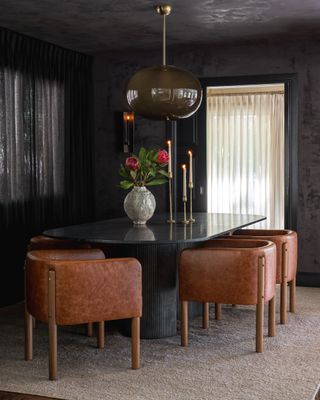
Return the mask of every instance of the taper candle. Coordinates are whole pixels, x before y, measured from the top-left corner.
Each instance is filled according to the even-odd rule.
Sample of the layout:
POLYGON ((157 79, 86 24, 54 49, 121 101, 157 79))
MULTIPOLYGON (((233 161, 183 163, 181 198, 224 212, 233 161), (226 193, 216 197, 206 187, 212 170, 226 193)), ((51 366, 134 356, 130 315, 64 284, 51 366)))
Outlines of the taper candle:
POLYGON ((168 163, 168 171, 169 177, 172 173, 172 162, 171 145, 171 141, 169 140, 167 141, 168 149, 168 154, 169 158, 168 163))
POLYGON ((187 193, 186 176, 186 165, 184 164, 182 165, 183 173, 183 201, 186 201, 187 197, 187 193))
POLYGON ((193 182, 193 166, 192 161, 193 163, 192 156, 192 151, 190 150, 188 151, 189 157, 189 185, 191 184, 192 186, 193 182))

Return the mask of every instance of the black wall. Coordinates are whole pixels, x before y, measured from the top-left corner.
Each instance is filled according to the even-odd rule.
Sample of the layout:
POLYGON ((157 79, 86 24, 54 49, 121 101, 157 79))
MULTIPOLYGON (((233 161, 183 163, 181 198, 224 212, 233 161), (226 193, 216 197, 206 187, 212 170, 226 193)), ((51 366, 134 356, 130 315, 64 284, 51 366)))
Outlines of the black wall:
MULTIPOLYGON (((93 70, 94 88, 95 126, 95 156, 96 218, 100 219, 118 216, 125 216, 123 209, 123 201, 128 191, 118 188, 120 177, 118 173, 120 164, 129 155, 122 153, 122 132, 122 126, 117 121, 117 113, 128 109, 125 100, 125 88, 127 79, 141 66, 129 59, 116 61, 114 55, 102 55, 95 57, 93 70)), ((141 146, 149 148, 166 148, 166 139, 165 122, 159 121, 152 121, 136 116, 135 123, 134 146, 134 152, 139 150, 141 146)), ((156 212, 162 212, 166 210, 166 185, 149 188, 156 197, 156 212)))
MULTIPOLYGON (((299 104, 298 160, 299 180, 299 196, 297 213, 299 241, 299 270, 305 277, 307 283, 312 284, 317 280, 320 284, 320 133, 320 43, 316 41, 290 41, 279 43, 267 42, 232 46, 168 49, 170 63, 192 71, 199 77, 213 77, 296 73, 298 78, 299 104)), ((119 180, 117 172, 122 156, 116 146, 118 138, 113 120, 113 112, 125 109, 124 92, 126 81, 137 69, 159 63, 160 53, 141 52, 133 54, 120 55, 110 54, 96 55, 94 62, 95 106, 95 141, 96 215, 98 219, 113 215, 123 215, 122 202, 126 193, 115 187, 119 180)), ((139 119, 136 124, 136 146, 145 145, 164 146, 165 137, 164 123, 139 119)), ((164 188, 159 187, 155 193, 160 211, 165 208, 164 188)))

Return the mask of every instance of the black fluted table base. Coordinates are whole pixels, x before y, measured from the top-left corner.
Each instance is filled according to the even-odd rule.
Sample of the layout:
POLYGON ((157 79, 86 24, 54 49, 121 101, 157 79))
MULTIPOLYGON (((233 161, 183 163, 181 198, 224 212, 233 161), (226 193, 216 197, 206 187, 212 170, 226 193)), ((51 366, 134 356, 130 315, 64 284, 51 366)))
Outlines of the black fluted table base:
MULTIPOLYGON (((107 257, 134 257, 138 259, 142 266, 143 314, 141 321, 141 339, 152 339, 173 336, 177 334, 177 319, 179 319, 178 276, 178 264, 180 251, 186 247, 195 247, 196 244, 185 243, 183 244, 157 244, 153 243, 136 245, 132 244, 113 244, 103 245, 102 248, 105 252, 107 257)), ((118 325, 120 332, 127 336, 131 336, 131 324, 129 320, 121 320, 118 325)), ((200 314, 202 309, 199 303, 190 304, 190 318, 200 314)))

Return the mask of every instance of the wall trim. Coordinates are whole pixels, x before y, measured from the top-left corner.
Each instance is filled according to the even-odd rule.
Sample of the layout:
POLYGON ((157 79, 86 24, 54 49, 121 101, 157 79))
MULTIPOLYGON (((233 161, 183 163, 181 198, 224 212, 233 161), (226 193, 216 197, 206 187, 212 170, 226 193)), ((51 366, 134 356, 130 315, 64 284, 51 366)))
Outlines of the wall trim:
POLYGON ((320 287, 320 275, 319 273, 311 272, 298 272, 297 275, 297 286, 316 287, 320 287))

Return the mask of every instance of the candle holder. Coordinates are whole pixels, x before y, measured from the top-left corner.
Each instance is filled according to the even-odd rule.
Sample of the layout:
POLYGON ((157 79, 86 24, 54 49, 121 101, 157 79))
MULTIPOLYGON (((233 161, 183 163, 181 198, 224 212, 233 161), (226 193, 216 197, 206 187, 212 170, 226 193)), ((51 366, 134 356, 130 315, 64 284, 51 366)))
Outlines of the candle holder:
POLYGON ((186 212, 187 198, 185 195, 183 198, 183 218, 182 222, 183 224, 187 224, 189 223, 189 219, 188 221, 186 215, 187 214, 186 212))
POLYGON ((189 235, 190 237, 188 238, 193 239, 193 234, 192 229, 193 225, 194 224, 190 223, 189 231, 189 235))
POLYGON ((126 111, 128 112, 123 112, 123 152, 125 153, 129 153, 133 151, 133 147, 134 129, 134 112, 130 112, 126 111))
POLYGON ((189 182, 188 187, 189 187, 190 195, 190 216, 189 221, 190 223, 194 223, 195 221, 194 217, 193 219, 193 214, 192 210, 193 206, 192 198, 193 188, 193 183, 189 182))
POLYGON ((188 225, 184 224, 184 233, 183 231, 184 236, 184 240, 187 240, 187 226, 188 225))
POLYGON ((175 223, 175 220, 173 218, 173 211, 172 192, 172 182, 173 176, 172 178, 172 173, 170 173, 168 174, 169 188, 169 219, 166 221, 169 223, 175 223))
POLYGON ((169 240, 172 240, 173 238, 173 226, 172 222, 169 226, 169 240))

